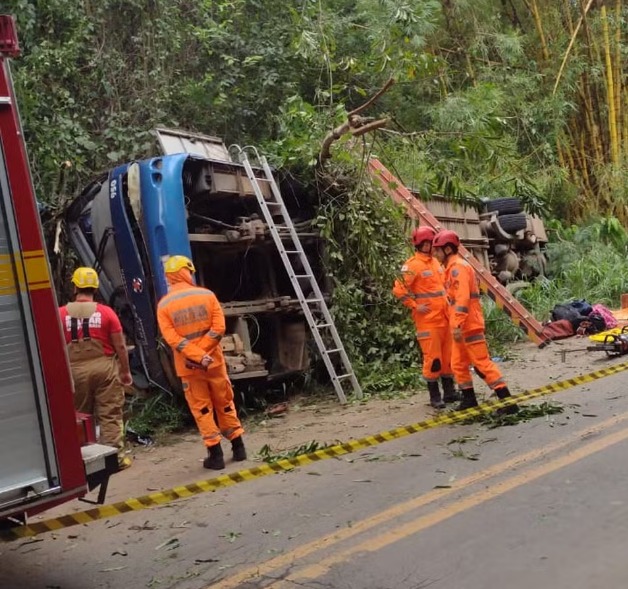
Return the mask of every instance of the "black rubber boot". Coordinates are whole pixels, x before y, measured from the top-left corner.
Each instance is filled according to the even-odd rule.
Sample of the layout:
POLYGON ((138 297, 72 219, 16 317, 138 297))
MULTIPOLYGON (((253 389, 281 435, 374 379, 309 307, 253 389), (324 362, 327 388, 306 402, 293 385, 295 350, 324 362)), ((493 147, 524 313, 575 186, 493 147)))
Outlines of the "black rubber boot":
POLYGON ((445 408, 445 404, 442 400, 440 391, 439 386, 437 380, 432 382, 427 382, 427 387, 429 392, 430 400, 430 404, 433 408, 440 409, 445 408))
POLYGON ((469 388, 465 389, 461 389, 461 394, 462 398, 460 403, 457 408, 458 411, 460 411, 474 407, 478 407, 478 402, 473 388, 469 388))
POLYGON ((225 468, 225 464, 223 452, 222 448, 220 444, 215 445, 207 448, 208 452, 208 456, 204 460, 203 465, 205 469, 221 470, 225 468))
POLYGON ((243 461, 247 459, 247 456, 244 444, 241 435, 231 441, 233 454, 233 461, 243 461))
POLYGON ((443 401, 446 403, 453 403, 459 401, 460 397, 458 393, 455 388, 454 378, 450 377, 441 377, 441 381, 443 390, 443 401))
MULTIPOLYGON (((516 414, 519 410, 518 405, 514 404, 506 407, 501 408, 497 410, 497 413, 503 415, 516 414)), ((502 400, 512 396, 508 388, 509 387, 502 387, 494 391, 498 398, 502 400)))

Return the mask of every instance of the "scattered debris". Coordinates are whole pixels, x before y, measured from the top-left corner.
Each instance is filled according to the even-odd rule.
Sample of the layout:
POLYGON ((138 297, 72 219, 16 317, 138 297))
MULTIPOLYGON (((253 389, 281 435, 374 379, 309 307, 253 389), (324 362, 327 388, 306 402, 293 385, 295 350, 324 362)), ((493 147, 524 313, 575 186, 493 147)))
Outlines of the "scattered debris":
POLYGON ((282 403, 277 403, 268 407, 265 412, 267 416, 272 417, 283 417, 288 411, 289 406, 288 402, 280 402, 282 403))
POLYGON ((238 537, 242 536, 242 532, 235 532, 231 531, 226 534, 220 535, 219 537, 227 539, 230 543, 233 543, 238 537))
POLYGON ((159 550, 165 547, 168 550, 172 550, 176 549, 180 547, 180 543, 178 538, 174 537, 164 542, 156 547, 155 550, 159 550))
POLYGON ((503 426, 515 425, 518 423, 528 421, 535 418, 547 416, 564 412, 564 405, 546 401, 539 404, 533 405, 520 406, 519 411, 513 414, 504 414, 497 412, 481 415, 467 419, 462 424, 467 425, 477 423, 484 425, 491 429, 503 426))
POLYGON ((271 463, 305 454, 308 454, 330 447, 326 444, 320 444, 316 441, 312 441, 301 445, 300 446, 277 453, 274 452, 270 445, 266 444, 259 450, 258 455, 264 462, 271 463))

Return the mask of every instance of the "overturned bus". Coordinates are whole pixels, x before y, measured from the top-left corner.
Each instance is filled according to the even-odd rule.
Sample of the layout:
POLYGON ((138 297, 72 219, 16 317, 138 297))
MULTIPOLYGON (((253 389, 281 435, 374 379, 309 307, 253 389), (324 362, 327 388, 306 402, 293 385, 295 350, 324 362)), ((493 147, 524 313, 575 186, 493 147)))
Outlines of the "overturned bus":
MULTIPOLYGON (((66 219, 70 241, 82 264, 96 267, 101 279, 100 295, 119 315, 129 342, 136 386, 140 388, 155 386, 172 389, 179 385, 173 373, 170 352, 159 336, 156 320, 156 305, 167 289, 162 263, 171 255, 186 255, 195 262, 198 283, 214 291, 223 306, 228 328, 221 343, 232 381, 266 381, 300 373, 308 369, 310 362, 307 325, 287 273, 261 214, 254 191, 242 165, 232 159, 223 142, 213 137, 159 128, 156 133, 163 155, 118 166, 95 180, 67 208, 66 219)), ((308 195, 293 184, 287 186, 281 185, 284 200, 319 284, 324 292, 328 291, 321 262, 322 240, 312 226, 315 208, 308 195)))

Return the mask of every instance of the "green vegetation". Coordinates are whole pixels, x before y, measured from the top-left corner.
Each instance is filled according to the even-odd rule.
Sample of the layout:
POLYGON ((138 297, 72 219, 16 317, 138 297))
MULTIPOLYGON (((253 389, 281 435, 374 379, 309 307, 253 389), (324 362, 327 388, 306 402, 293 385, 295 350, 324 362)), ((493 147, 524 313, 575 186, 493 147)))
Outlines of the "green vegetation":
POLYGON ((258 455, 264 462, 269 463, 277 462, 277 461, 296 457, 301 455, 310 454, 318 450, 322 450, 330 445, 324 444, 320 444, 314 440, 312 441, 301 445, 297 447, 280 452, 275 452, 270 446, 266 444, 259 450, 258 455))
POLYGON ((189 413, 184 407, 185 403, 182 398, 178 399, 162 393, 158 393, 146 399, 133 398, 126 410, 129 428, 141 437, 165 434, 179 430, 191 420, 189 413))
MULTIPOLYGON (((547 401, 537 404, 527 405, 521 406, 518 412, 513 414, 505 414, 498 411, 490 413, 483 414, 475 418, 471 418, 463 422, 466 424, 479 423, 486 426, 490 429, 510 425, 515 425, 518 423, 528 421, 535 418, 546 417, 564 412, 564 407, 556 403, 547 401)), ((461 443, 457 440, 453 440, 450 444, 456 442, 461 443)))
MULTIPOLYGON (((369 183, 364 170, 365 157, 375 152, 403 181, 427 195, 438 191, 453 199, 475 202, 478 198, 516 195, 554 224, 550 277, 521 292, 521 299, 542 319, 556 303, 575 297, 617 305, 626 268, 624 224, 628 218, 628 126, 625 71, 627 10, 624 0, 538 2, 534 0, 342 0, 266 2, 262 0, 84 0, 5 0, 2 9, 17 15, 23 53, 13 68, 38 197, 57 208, 100 170, 153 152, 153 126, 176 126, 223 137, 227 143, 257 144, 313 190, 320 204, 318 226, 330 242, 325 256, 334 286, 334 312, 366 388, 375 394, 416 384, 417 351, 408 314, 389 294, 393 278, 409 251, 406 241, 410 226, 403 214, 369 183), (391 119, 386 129, 355 138, 347 134, 331 147, 332 158, 323 167, 316 165, 323 138, 392 76, 397 83, 362 114, 391 119), (582 220, 600 218, 583 229, 582 220)), ((497 311, 486 307, 493 354, 505 355, 509 343, 520 336, 497 311)))

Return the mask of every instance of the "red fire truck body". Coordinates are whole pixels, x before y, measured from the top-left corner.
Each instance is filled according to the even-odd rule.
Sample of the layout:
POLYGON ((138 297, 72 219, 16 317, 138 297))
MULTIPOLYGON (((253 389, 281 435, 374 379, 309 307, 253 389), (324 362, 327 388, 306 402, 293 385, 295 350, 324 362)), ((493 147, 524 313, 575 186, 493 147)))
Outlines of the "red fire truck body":
POLYGON ((10 517, 20 519, 85 494, 89 488, 102 482, 105 488, 116 450, 95 444, 91 417, 76 414, 74 410, 72 380, 47 258, 9 66, 9 59, 19 54, 14 19, 0 15, 0 364, 0 521, 10 517))

